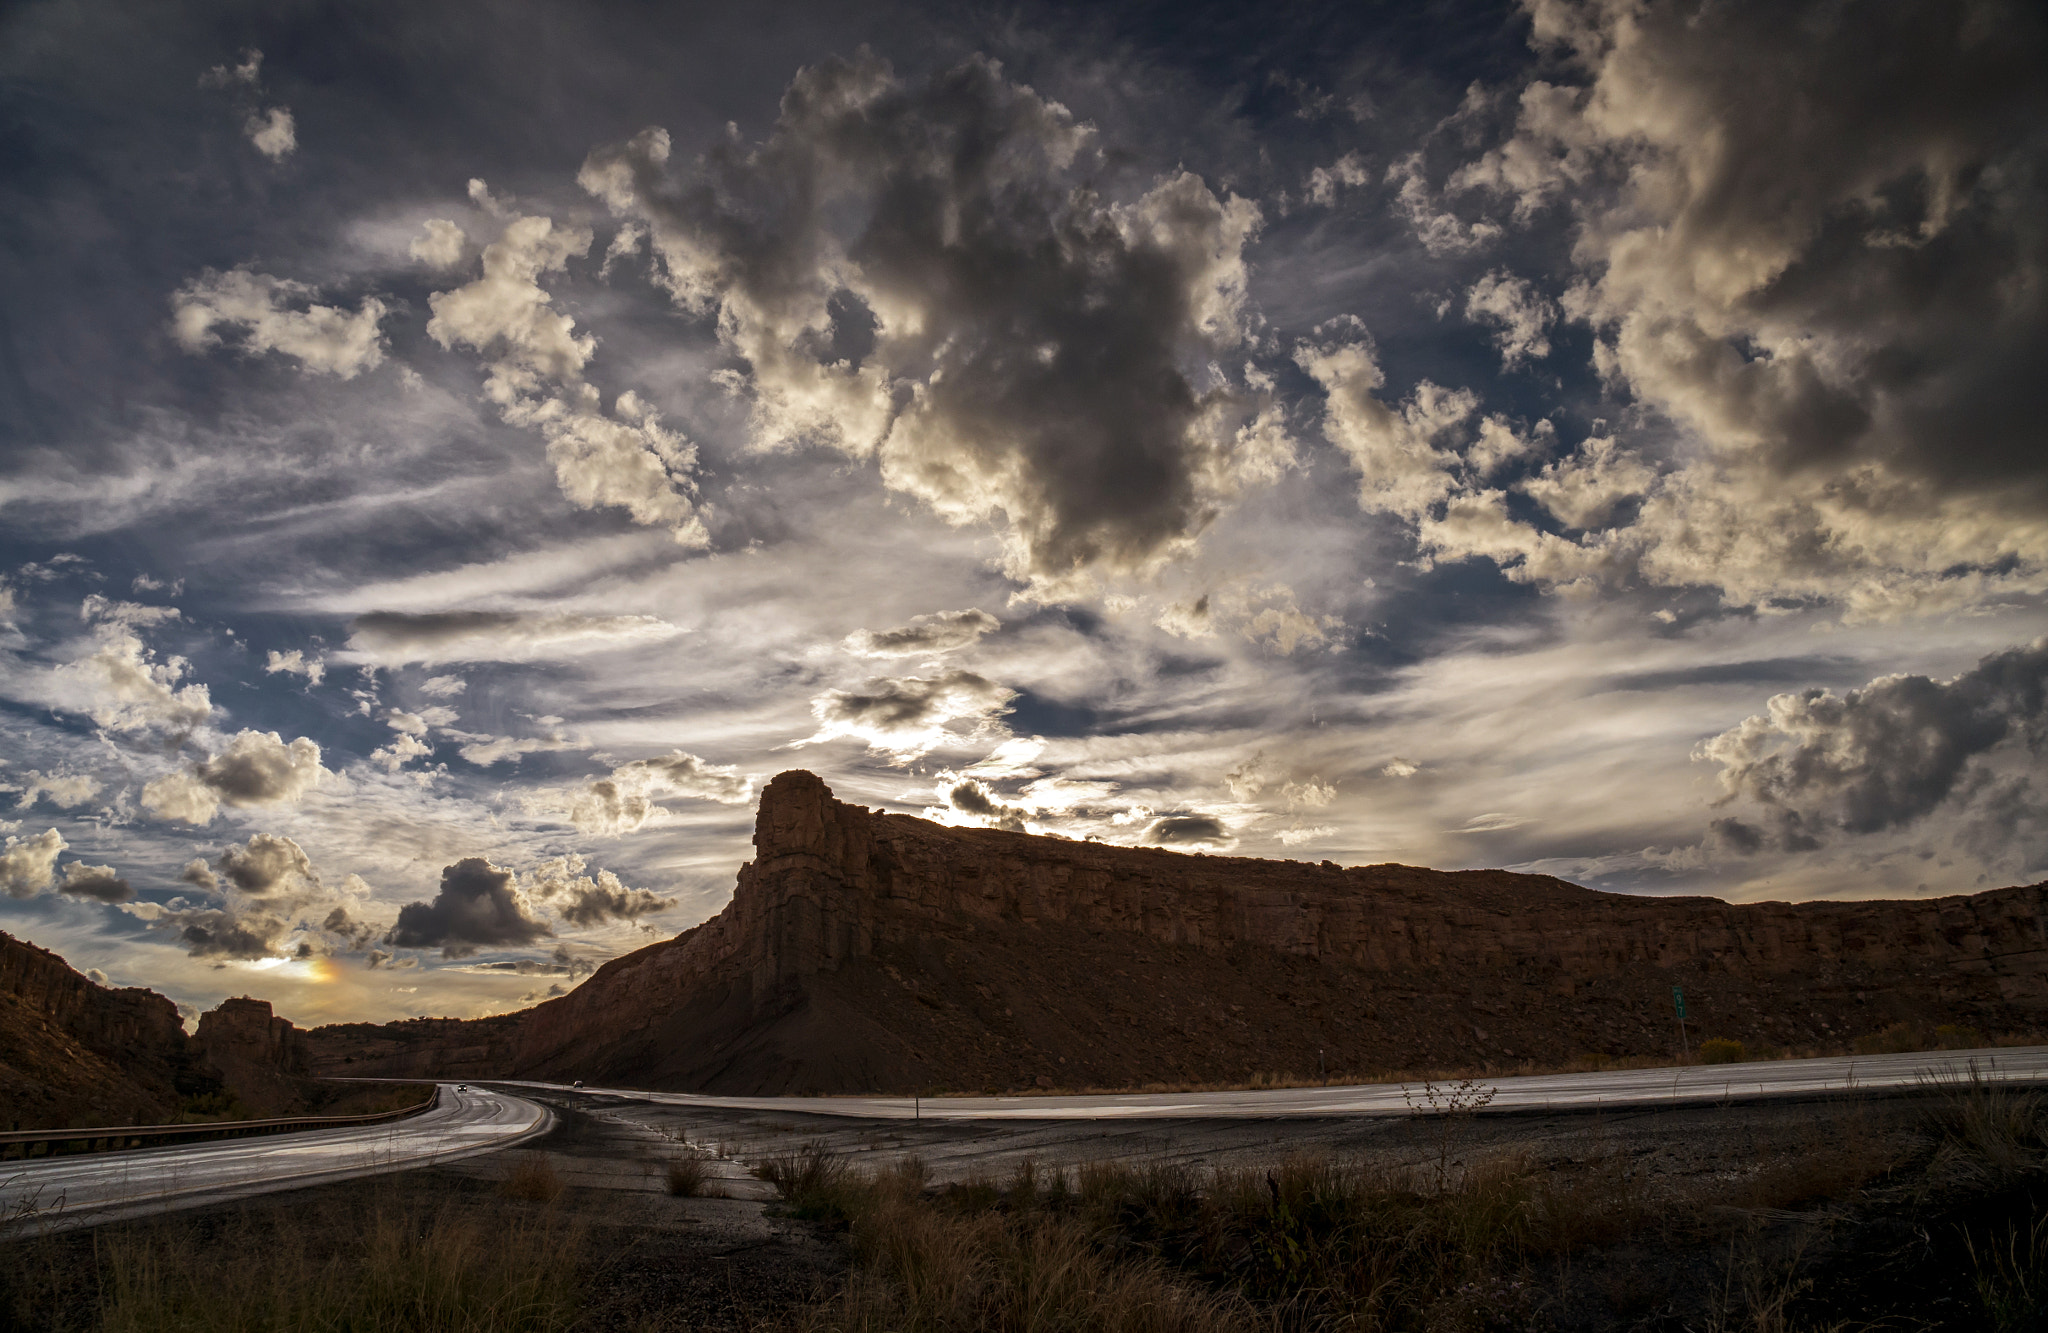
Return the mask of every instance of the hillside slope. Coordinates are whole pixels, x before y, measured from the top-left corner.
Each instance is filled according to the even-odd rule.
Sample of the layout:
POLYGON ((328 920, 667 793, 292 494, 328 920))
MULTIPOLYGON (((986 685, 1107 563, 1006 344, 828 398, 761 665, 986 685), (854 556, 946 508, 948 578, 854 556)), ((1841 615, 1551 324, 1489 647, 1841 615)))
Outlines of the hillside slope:
POLYGON ((673 939, 611 961, 568 996, 500 1018, 324 1027, 306 1034, 313 1072, 419 1077, 543 1076, 727 1093, 894 1091, 1244 1079, 1259 1071, 1307 1074, 1673 1050, 1670 987, 1685 985, 1694 1031, 1768 1044, 1830 1043, 1904 1019, 2030 1030, 2048 1018, 2048 884, 1924 901, 1733 905, 1709 898, 1654 898, 1594 892, 1553 878, 1495 871, 1443 872, 1393 865, 1348 868, 1114 847, 991 830, 958 829, 839 803, 813 774, 783 773, 764 789, 750 862, 724 912, 673 939))

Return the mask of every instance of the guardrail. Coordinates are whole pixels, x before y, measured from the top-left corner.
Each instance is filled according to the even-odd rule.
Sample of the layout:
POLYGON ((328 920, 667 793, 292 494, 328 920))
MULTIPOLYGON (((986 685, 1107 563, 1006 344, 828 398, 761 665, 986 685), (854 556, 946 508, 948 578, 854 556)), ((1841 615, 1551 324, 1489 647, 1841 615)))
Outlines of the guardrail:
POLYGON ((437 1094, 415 1105, 390 1111, 348 1116, 296 1117, 174 1125, 109 1127, 0 1132, 0 1160, 58 1154, 60 1145, 81 1145, 62 1150, 73 1153, 107 1152, 168 1142, 368 1125, 407 1118, 432 1108, 439 1099, 437 1094))

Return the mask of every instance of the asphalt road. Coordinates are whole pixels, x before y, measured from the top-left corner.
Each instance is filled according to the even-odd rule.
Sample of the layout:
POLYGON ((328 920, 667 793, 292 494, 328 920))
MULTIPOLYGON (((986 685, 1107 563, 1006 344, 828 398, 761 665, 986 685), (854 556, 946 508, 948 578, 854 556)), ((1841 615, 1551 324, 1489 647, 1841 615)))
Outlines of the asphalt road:
MULTIPOLYGON (((1437 1109, 1465 1109, 1475 1092, 1492 1091, 1486 1110, 1524 1111, 1666 1106, 1912 1088, 1937 1080, 1979 1077, 2018 1082, 2048 1081, 2048 1046, 1829 1058, 1657 1069, 1507 1077, 1484 1081, 1464 1093, 1465 1106, 1450 1106, 1446 1099, 1460 1095, 1453 1086, 1436 1085, 1437 1109)), ((819 1114, 875 1119, 1019 1120, 1308 1116, 1402 1116, 1431 1109, 1431 1089, 1417 1083, 1210 1092, 931 1098, 919 1101, 898 1097, 727 1097, 586 1086, 583 1092, 682 1107, 819 1114)), ((567 1085, 526 1081, 496 1085, 567 1091, 567 1085)))
POLYGON ((312 1184, 403 1170, 502 1149, 546 1132, 554 1122, 551 1111, 525 1098, 498 1091, 442 1084, 435 1108, 407 1119, 372 1126, 319 1130, 0 1164, 0 1234, 60 1230, 312 1184))

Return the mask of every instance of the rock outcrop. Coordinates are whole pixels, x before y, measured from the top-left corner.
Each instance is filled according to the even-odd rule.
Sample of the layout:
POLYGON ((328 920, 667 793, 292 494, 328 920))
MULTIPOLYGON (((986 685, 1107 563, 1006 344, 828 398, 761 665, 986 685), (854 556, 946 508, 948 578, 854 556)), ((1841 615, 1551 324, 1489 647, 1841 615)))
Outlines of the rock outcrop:
POLYGON ((148 989, 102 987, 68 966, 60 956, 0 932, 0 1129, 60 1128, 96 1124, 152 1123, 175 1116, 182 1097, 216 1088, 190 1050, 176 1007, 170 1000, 148 989))
POLYGON ((336 1090, 311 1086, 301 1032, 260 999, 232 998, 200 1016, 196 1035, 187 1036, 175 1003, 150 989, 100 986, 50 951, 0 932, 0 1129, 37 1129, 174 1122, 190 1111, 208 1115, 291 1115, 336 1097, 336 1090))
POLYGON ((271 1003, 247 997, 225 998, 218 1007, 201 1015, 191 1042, 203 1055, 206 1063, 247 1109, 261 1116, 297 1115, 308 1107, 304 1080, 307 1068, 302 1032, 286 1019, 273 1014, 271 1003))
POLYGON ((1347 1073, 1675 1050, 1670 987, 1685 986, 1694 1033, 1740 1038, 1754 1045, 1830 1045, 1903 1019, 2025 1031, 2048 1019, 2048 884, 1933 900, 1746 904, 1600 893, 1545 876, 1270 861, 1115 847, 993 830, 962 830, 840 803, 813 774, 791 771, 764 789, 750 862, 727 909, 695 929, 608 963, 568 996, 501 1018, 326 1027, 306 1034, 314 1072, 414 1077, 546 1076, 733 1093, 1139 1085, 1163 1081, 1243 1080, 1258 1073, 1347 1073))

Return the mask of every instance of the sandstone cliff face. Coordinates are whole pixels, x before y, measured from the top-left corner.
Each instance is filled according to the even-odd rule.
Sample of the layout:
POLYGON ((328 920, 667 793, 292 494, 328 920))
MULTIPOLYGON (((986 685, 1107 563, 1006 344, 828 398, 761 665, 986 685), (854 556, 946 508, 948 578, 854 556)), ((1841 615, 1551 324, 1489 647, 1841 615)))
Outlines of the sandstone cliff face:
POLYGON ((721 1091, 844 1091, 1243 1078, 1258 1070, 1305 1073, 1659 1052, 1675 1044, 1668 987, 1686 985, 1689 1007, 1710 1032, 1762 1044, 1833 1042, 1905 1017, 2029 1029, 2048 1013, 2048 885, 1925 901, 1733 905, 1707 898, 1652 898, 1598 893, 1551 878, 1490 871, 1445 873, 1394 865, 1349 868, 1112 847, 989 830, 961 830, 839 803, 813 774, 790 772, 764 790, 750 862, 725 912, 676 938, 612 961, 568 996, 502 1019, 316 1029, 308 1047, 318 1070, 421 1077, 536 1074, 721 1091))
POLYGON ((77 972, 55 954, 0 932, 0 1128, 47 1128, 89 1124, 146 1123, 167 1118, 177 1110, 181 1085, 205 1081, 193 1066, 175 1004, 150 990, 103 988, 77 972))

